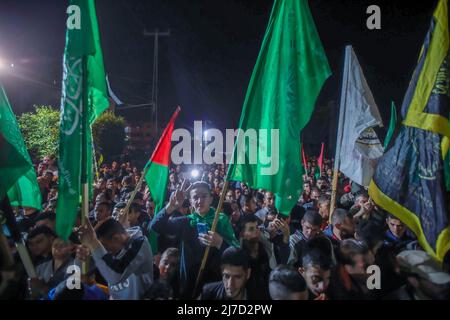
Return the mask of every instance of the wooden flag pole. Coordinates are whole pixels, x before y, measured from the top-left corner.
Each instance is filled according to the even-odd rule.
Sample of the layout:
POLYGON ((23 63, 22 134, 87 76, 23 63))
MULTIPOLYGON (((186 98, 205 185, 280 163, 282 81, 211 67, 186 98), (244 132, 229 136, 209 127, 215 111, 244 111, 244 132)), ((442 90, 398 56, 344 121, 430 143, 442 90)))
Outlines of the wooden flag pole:
POLYGON ((19 231, 16 226, 16 222, 13 211, 7 196, 4 198, 1 206, 4 211, 4 217, 6 222, 5 222, 12 237, 15 243, 18 252, 26 271, 29 278, 36 278, 37 274, 27 249, 23 242, 22 237, 19 231))
MULTIPOLYGON (((88 116, 88 105, 89 101, 88 96, 88 69, 87 64, 88 58, 85 54, 82 58, 82 112, 81 119, 82 123, 81 125, 82 129, 81 140, 82 138, 81 167, 81 225, 86 225, 89 213, 89 194, 88 161, 92 161, 92 159, 88 159, 88 155, 87 148, 88 141, 87 130, 91 130, 90 128, 88 116)), ((88 262, 82 262, 82 276, 87 275, 88 271, 88 262)))
POLYGON ((331 224, 333 212, 336 206, 336 201, 338 182, 338 175, 340 164, 340 156, 342 139, 343 133, 343 129, 345 114, 345 107, 347 96, 346 97, 348 79, 349 75, 349 63, 351 48, 351 46, 346 46, 345 50, 344 65, 343 77, 341 87, 341 95, 340 104, 339 119, 337 136, 335 157, 333 178, 332 193, 330 208, 329 222, 331 224))
MULTIPOLYGON (((221 212, 226 193, 228 188, 229 182, 225 177, 225 182, 223 186, 222 191, 217 208, 216 209, 215 215, 212 226, 210 231, 215 232, 218 223, 219 217, 219 213, 221 212)), ((205 250, 199 271, 197 277, 195 285, 193 292, 193 298, 195 298, 195 295, 198 287, 200 283, 203 272, 206 265, 206 264, 210 249, 209 245, 205 250)))
POLYGON ((131 194, 125 208, 119 213, 118 217, 118 221, 122 223, 122 224, 126 223, 126 218, 128 215, 130 206, 134 200, 136 195, 138 191, 141 187, 143 182, 143 180, 148 171, 149 166, 148 168, 147 166, 142 173, 140 178, 135 188, 131 194))

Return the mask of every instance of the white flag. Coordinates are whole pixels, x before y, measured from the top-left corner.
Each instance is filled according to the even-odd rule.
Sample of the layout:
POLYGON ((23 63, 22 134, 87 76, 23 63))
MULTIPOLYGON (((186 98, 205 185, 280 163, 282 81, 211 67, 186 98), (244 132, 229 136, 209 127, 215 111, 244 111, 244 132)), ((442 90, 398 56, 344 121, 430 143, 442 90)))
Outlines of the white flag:
POLYGON ((370 89, 365 78, 354 51, 351 46, 347 46, 345 56, 344 77, 342 87, 339 124, 337 147, 337 155, 339 158, 339 170, 353 181, 363 186, 368 186, 374 173, 377 161, 383 155, 384 149, 373 128, 375 126, 383 126, 382 119, 370 89))

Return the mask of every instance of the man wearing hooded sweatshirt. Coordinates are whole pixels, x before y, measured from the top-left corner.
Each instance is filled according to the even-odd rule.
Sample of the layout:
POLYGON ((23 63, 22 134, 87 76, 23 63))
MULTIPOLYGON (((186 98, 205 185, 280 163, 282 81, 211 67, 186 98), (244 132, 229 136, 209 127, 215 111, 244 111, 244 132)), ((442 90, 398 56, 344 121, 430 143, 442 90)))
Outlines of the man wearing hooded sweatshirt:
POLYGON ((215 211, 211 206, 213 199, 209 184, 202 182, 196 182, 189 189, 189 196, 191 205, 196 212, 186 216, 171 217, 172 215, 183 203, 186 193, 186 181, 184 181, 181 187, 173 192, 167 205, 158 214, 152 222, 151 229, 160 234, 167 234, 176 235, 180 242, 180 294, 181 298, 188 299, 192 298, 198 294, 204 283, 219 281, 221 279, 220 268, 220 258, 222 253, 230 246, 239 247, 239 244, 234 234, 231 224, 226 214, 220 213, 218 222, 216 232, 210 232, 215 215, 215 211), (197 276, 205 250, 208 245, 211 248, 203 275, 196 292, 194 293, 197 276))
POLYGON ((113 219, 109 219, 104 222, 94 231, 89 221, 82 228, 80 232, 80 236, 83 246, 77 250, 77 258, 86 262, 89 251, 91 254, 96 266, 105 280, 107 281, 110 295, 113 300, 137 300, 142 298, 144 294, 151 286, 153 282, 153 256, 150 245, 146 237, 142 233, 139 227, 124 229, 120 222, 113 219))

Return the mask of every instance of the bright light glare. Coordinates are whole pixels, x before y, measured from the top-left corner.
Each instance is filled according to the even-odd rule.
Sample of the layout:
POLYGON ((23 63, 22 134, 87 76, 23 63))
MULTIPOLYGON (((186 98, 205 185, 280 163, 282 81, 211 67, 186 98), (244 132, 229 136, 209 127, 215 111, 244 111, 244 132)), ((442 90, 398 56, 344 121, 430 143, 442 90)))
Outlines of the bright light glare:
POLYGON ((197 169, 193 169, 191 172, 191 176, 194 178, 197 178, 199 175, 199 171, 197 169))

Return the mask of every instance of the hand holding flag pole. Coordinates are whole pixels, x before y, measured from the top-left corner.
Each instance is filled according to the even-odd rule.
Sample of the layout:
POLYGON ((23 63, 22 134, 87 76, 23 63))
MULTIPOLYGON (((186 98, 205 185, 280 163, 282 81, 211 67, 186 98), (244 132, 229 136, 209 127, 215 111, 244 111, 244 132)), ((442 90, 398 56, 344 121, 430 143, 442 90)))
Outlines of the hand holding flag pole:
MULTIPOLYGON (((215 216, 212 225, 211 230, 210 230, 213 234, 216 230, 219 218, 219 215, 222 209, 223 204, 228 187, 229 183, 228 179, 225 176, 225 182, 223 186, 222 191, 217 208, 216 207, 215 216)), ((209 253, 210 249, 210 246, 207 246, 205 250, 199 271, 197 277, 195 285, 193 292, 194 296, 193 298, 195 298, 196 292, 201 280, 204 269, 205 268, 209 253)))

